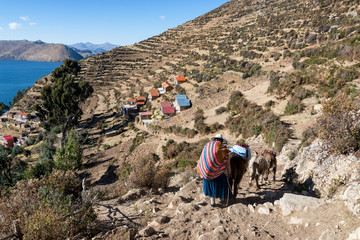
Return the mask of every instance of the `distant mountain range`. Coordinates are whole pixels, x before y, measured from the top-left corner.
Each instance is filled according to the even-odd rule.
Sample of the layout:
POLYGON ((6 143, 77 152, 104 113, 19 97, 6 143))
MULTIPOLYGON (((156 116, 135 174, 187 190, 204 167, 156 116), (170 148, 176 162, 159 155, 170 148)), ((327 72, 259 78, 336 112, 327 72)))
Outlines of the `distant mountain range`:
POLYGON ((98 44, 94 44, 89 42, 85 43, 78 43, 70 45, 47 43, 39 40, 37 41, 20 40, 12 41, 4 40, 0 40, 0 60, 20 60, 37 61, 60 62, 67 58, 72 59, 79 60, 85 57, 92 56, 112 49, 118 46, 110 43, 98 44))
POLYGON ((72 45, 66 45, 71 48, 78 53, 84 57, 87 57, 95 55, 112 49, 119 46, 107 42, 102 44, 95 44, 88 42, 84 43, 80 42, 81 43, 70 44, 72 45))
POLYGON ((4 41, 0 41, 0 60, 20 60, 37 61, 60 62, 67 58, 72 59, 79 60, 83 58, 83 57, 71 48, 66 46, 62 44, 58 44, 46 43, 39 40, 37 41, 20 40, 20 41, 4 41))

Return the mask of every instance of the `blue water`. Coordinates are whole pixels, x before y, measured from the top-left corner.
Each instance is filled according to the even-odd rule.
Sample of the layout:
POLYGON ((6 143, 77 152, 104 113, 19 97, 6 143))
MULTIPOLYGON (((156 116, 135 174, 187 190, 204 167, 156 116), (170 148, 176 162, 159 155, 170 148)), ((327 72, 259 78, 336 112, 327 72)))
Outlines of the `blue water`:
POLYGON ((27 61, 11 61, 0 61, 0 101, 8 105, 10 100, 12 101, 18 90, 25 89, 32 86, 39 78, 48 74, 52 72, 55 68, 60 66, 63 63, 59 62, 49 62, 27 61))

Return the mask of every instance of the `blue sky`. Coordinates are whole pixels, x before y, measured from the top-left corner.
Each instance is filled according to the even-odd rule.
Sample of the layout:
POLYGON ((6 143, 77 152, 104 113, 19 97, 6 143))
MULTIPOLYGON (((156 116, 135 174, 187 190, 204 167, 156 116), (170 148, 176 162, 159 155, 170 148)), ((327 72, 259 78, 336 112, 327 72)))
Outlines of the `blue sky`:
POLYGON ((180 25, 224 4, 227 0, 103 0, 99 1, 91 0, 62 0, 58 1, 46 0, 9 0, 1 2, 0 15, 0 40, 40 40, 50 43, 58 43, 71 44, 81 42, 103 43, 108 42, 120 45, 129 45, 140 41, 161 33, 170 28, 180 25))

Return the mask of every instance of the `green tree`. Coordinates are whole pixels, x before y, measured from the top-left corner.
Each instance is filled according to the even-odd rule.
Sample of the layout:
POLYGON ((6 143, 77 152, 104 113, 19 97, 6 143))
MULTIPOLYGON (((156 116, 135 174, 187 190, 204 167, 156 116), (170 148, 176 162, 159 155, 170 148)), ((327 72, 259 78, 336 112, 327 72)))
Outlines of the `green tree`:
POLYGON ((9 106, 6 105, 2 102, 0 102, 0 114, 1 114, 5 111, 9 109, 9 106))
POLYGON ((30 155, 30 151, 26 150, 19 146, 16 146, 11 148, 7 148, 1 145, 0 146, 0 177, 1 177, 0 181, 1 185, 6 185, 11 186, 15 183, 14 178, 14 170, 18 170, 21 165, 21 160, 19 165, 16 161, 17 160, 17 156, 24 153, 27 157, 28 156, 30 155))
POLYGON ((9 104, 10 106, 14 106, 14 104, 18 102, 23 98, 27 91, 29 91, 30 87, 29 87, 26 89, 18 90, 16 96, 13 97, 13 99, 12 104, 10 101, 9 104))
POLYGON ((82 114, 82 112, 80 104, 84 102, 92 93, 93 89, 88 82, 82 81, 75 81, 75 77, 79 71, 79 65, 75 61, 65 60, 64 63, 61 67, 55 69, 52 74, 54 78, 52 85, 44 86, 41 92, 41 97, 42 103, 35 106, 35 110, 39 113, 37 115, 42 122, 44 127, 48 130, 55 126, 62 126, 62 135, 60 143, 61 148, 65 143, 67 134, 78 122, 82 114))
POLYGON ((56 134, 53 129, 46 137, 42 143, 41 142, 40 149, 41 153, 36 162, 36 163, 31 166, 26 172, 26 177, 29 178, 40 178, 45 175, 49 175, 52 171, 55 165, 54 156, 56 152, 56 148, 55 148, 54 144, 56 140, 56 134))
POLYGON ((75 130, 71 130, 69 133, 67 141, 65 146, 58 149, 57 152, 55 163, 56 168, 66 171, 69 170, 74 170, 79 169, 82 165, 82 154, 83 152, 81 147, 81 143, 82 141, 80 135, 75 132, 75 130))

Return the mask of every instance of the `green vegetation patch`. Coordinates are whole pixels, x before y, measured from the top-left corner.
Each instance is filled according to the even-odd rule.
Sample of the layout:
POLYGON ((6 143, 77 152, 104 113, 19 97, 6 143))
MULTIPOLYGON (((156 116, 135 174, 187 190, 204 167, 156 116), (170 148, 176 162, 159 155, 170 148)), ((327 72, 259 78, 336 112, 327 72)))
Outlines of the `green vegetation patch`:
POLYGON ((230 130, 232 132, 239 135, 241 134, 243 138, 247 138, 255 135, 264 134, 265 140, 269 145, 275 142, 276 151, 280 151, 287 140, 290 136, 291 133, 289 128, 282 122, 280 121, 279 117, 273 114, 270 110, 264 109, 262 107, 250 102, 244 98, 241 92, 237 91, 231 94, 229 103, 227 107, 231 111, 235 113, 235 115, 228 118, 225 124, 230 130))

